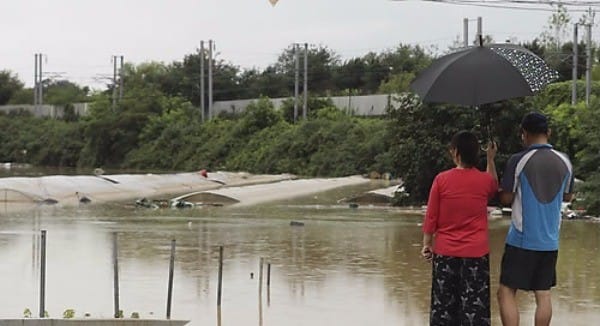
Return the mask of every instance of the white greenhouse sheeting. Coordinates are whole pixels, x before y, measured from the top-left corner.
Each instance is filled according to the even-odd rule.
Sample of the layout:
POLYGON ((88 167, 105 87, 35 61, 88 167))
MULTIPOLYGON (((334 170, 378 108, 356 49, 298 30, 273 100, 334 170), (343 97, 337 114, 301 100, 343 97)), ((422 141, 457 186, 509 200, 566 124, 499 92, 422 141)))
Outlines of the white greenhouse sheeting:
POLYGON ((275 175, 253 175, 246 173, 219 172, 209 173, 207 178, 196 172, 190 173, 164 174, 130 174, 91 176, 73 176, 57 175, 38 177, 14 177, 0 178, 0 202, 5 202, 6 205, 17 204, 27 204, 49 200, 54 200, 58 201, 57 205, 79 205, 79 198, 84 196, 90 199, 92 203, 98 203, 114 201, 123 201, 138 198, 181 194, 195 191, 215 189, 230 185, 237 186, 281 181, 296 178, 292 175, 287 174, 275 175))
POLYGON ((330 190, 342 187, 359 185, 369 183, 369 179, 359 176, 351 176, 349 177, 288 180, 273 183, 248 186, 234 187, 223 188, 192 193, 175 198, 173 201, 185 201, 194 204, 216 204, 215 199, 220 197, 224 199, 225 203, 237 202, 232 205, 239 206, 246 206, 300 197, 330 190))

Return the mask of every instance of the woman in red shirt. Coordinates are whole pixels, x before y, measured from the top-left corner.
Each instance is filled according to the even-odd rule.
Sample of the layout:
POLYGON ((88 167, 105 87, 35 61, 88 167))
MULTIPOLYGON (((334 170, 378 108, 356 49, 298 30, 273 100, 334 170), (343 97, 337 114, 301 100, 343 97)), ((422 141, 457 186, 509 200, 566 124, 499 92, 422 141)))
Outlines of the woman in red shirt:
POLYGON ((433 262, 432 271, 432 280, 430 325, 490 325, 489 245, 487 207, 488 201, 495 196, 498 190, 498 181, 494 160, 496 152, 496 144, 490 143, 487 149, 487 172, 478 171, 477 167, 479 155, 479 145, 475 134, 462 130, 453 136, 450 147, 450 153, 456 167, 438 174, 431 187, 423 228, 424 232, 422 254, 425 259, 433 262))

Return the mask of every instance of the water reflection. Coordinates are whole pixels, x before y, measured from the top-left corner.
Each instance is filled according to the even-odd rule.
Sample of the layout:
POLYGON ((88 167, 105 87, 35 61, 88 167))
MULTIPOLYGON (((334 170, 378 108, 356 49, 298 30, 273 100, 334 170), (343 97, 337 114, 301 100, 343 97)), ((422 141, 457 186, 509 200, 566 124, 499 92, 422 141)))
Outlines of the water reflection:
MULTIPOLYGON (((25 307, 37 312, 39 279, 39 230, 48 229, 47 309, 51 316, 60 317, 63 311, 72 308, 79 317, 88 312, 95 317, 111 317, 113 308, 112 265, 112 232, 119 232, 120 303, 126 317, 134 311, 147 318, 164 317, 171 239, 178 239, 173 294, 172 318, 191 319, 193 325, 352 325, 425 325, 427 320, 429 301, 430 267, 419 258, 421 216, 402 215, 394 209, 361 208, 353 210, 343 206, 326 206, 323 201, 285 204, 238 210, 227 209, 135 211, 118 205, 65 209, 49 208, 24 212, 3 214, 0 223, 1 293, 10 293, 0 297, 0 317, 20 317, 25 307), (257 294, 259 277, 249 278, 250 273, 258 274, 260 256, 271 264, 271 284, 257 294), (223 306, 218 310, 216 303, 219 248, 224 245, 223 306), (290 220, 304 221, 304 227, 290 227, 290 220)), ((555 297, 555 324, 590 325, 600 316, 599 268, 600 225, 577 221, 564 222, 558 269, 559 277, 555 297)), ((491 259, 493 292, 498 281, 499 262, 508 220, 491 222, 491 259)), ((534 308, 532 298, 524 293, 521 297, 524 321, 531 320, 534 308)), ((492 303, 495 324, 499 323, 497 307, 492 303)))
POLYGON ((219 307, 221 306, 217 307, 217 326, 221 326, 222 325, 221 320, 221 307, 219 307))
POLYGON ((263 304, 262 291, 259 290, 258 299, 258 312, 259 310, 258 324, 259 326, 263 326, 263 304))

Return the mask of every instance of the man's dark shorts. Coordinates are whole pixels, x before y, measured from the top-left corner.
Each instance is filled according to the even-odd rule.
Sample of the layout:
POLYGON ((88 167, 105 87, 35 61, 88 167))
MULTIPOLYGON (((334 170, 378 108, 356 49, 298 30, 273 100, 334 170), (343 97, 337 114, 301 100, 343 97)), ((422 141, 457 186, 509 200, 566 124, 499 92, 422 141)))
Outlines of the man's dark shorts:
POLYGON ((500 283, 510 288, 528 291, 537 291, 548 290, 556 285, 556 266, 558 251, 538 251, 528 250, 512 246, 507 244, 502 258, 501 267, 500 283))

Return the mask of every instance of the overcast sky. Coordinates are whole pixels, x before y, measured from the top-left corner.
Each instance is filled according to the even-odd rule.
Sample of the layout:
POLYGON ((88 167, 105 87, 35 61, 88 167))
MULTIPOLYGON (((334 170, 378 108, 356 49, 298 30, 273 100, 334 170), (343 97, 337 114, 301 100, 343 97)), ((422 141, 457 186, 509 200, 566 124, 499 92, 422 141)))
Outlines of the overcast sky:
MULTIPOLYGON (((520 40, 529 40, 540 34, 551 13, 543 12, 491 9, 419 2, 396 2, 385 0, 282 0, 274 7, 266 0, 1 0, 0 39, 0 69, 14 70, 30 87, 33 79, 34 53, 41 52, 48 56, 44 71, 65 73, 64 77, 85 85, 94 84, 93 77, 102 74, 112 74, 111 54, 123 54, 127 62, 161 61, 168 62, 182 59, 184 55, 195 51, 201 39, 214 39, 221 58, 245 68, 256 66, 262 68, 275 61, 281 50, 293 42, 304 42, 327 45, 344 58, 361 55, 369 51, 381 51, 401 43, 420 44, 428 47, 434 45, 444 51, 462 31, 462 19, 482 16, 484 33, 491 34, 498 42, 512 36, 520 40)), ((475 22, 471 26, 471 36, 475 33, 475 22)))

